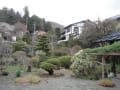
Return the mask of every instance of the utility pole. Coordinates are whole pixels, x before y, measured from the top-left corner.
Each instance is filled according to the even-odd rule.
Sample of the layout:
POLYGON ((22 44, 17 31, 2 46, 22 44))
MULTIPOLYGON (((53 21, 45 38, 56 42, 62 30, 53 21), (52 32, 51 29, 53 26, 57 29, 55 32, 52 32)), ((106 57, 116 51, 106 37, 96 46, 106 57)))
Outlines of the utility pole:
POLYGON ((28 17, 26 17, 26 28, 28 31, 28 17))
POLYGON ((34 21, 33 25, 33 29, 32 40, 32 53, 34 56, 34 48, 35 36, 36 25, 34 21))
POLYGON ((34 29, 33 33, 35 33, 36 25, 34 21, 33 25, 34 29))

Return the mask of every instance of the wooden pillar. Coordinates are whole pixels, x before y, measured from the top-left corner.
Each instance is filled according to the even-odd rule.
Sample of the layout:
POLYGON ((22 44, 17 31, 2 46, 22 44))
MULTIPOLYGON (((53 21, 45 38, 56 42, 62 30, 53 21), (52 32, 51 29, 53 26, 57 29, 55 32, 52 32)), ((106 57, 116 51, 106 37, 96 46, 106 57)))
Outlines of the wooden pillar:
POLYGON ((114 55, 112 58, 111 69, 111 70, 114 74, 116 78, 116 57, 114 55))
POLYGON ((104 56, 102 56, 102 80, 104 77, 104 66, 105 60, 104 56))

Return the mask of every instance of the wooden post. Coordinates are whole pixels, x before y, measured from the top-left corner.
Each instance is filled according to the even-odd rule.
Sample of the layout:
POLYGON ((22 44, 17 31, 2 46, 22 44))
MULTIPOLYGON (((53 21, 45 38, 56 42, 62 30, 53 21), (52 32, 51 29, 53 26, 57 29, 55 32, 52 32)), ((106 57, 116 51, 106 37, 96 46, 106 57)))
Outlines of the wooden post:
POLYGON ((102 56, 102 80, 104 77, 104 63, 105 61, 104 56, 102 56))

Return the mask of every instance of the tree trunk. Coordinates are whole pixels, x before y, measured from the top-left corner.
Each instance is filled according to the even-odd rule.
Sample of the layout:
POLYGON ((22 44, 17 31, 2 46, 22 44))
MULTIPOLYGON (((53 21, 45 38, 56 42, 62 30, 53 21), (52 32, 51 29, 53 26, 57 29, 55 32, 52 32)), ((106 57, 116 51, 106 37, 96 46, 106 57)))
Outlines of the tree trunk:
POLYGON ((54 73, 53 69, 49 69, 51 70, 48 70, 49 75, 53 75, 54 73))

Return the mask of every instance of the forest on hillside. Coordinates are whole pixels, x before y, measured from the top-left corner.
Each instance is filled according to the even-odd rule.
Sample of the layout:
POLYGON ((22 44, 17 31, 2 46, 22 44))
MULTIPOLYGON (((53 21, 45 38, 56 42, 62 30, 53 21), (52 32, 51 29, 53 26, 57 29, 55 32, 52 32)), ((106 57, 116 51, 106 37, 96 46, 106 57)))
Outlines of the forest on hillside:
POLYGON ((2 7, 4 8, 0 9, 0 22, 5 22, 12 25, 19 21, 20 22, 26 25, 28 30, 29 30, 30 33, 32 33, 34 29, 40 31, 38 30, 46 31, 44 32, 52 31, 52 29, 57 30, 61 31, 60 30, 62 27, 63 29, 63 26, 58 24, 55 24, 55 22, 53 27, 53 23, 45 20, 45 18, 41 18, 38 16, 34 14, 35 15, 30 16, 30 12, 28 7, 26 5, 23 9, 24 13, 22 16, 19 11, 16 11, 12 8, 2 7))

